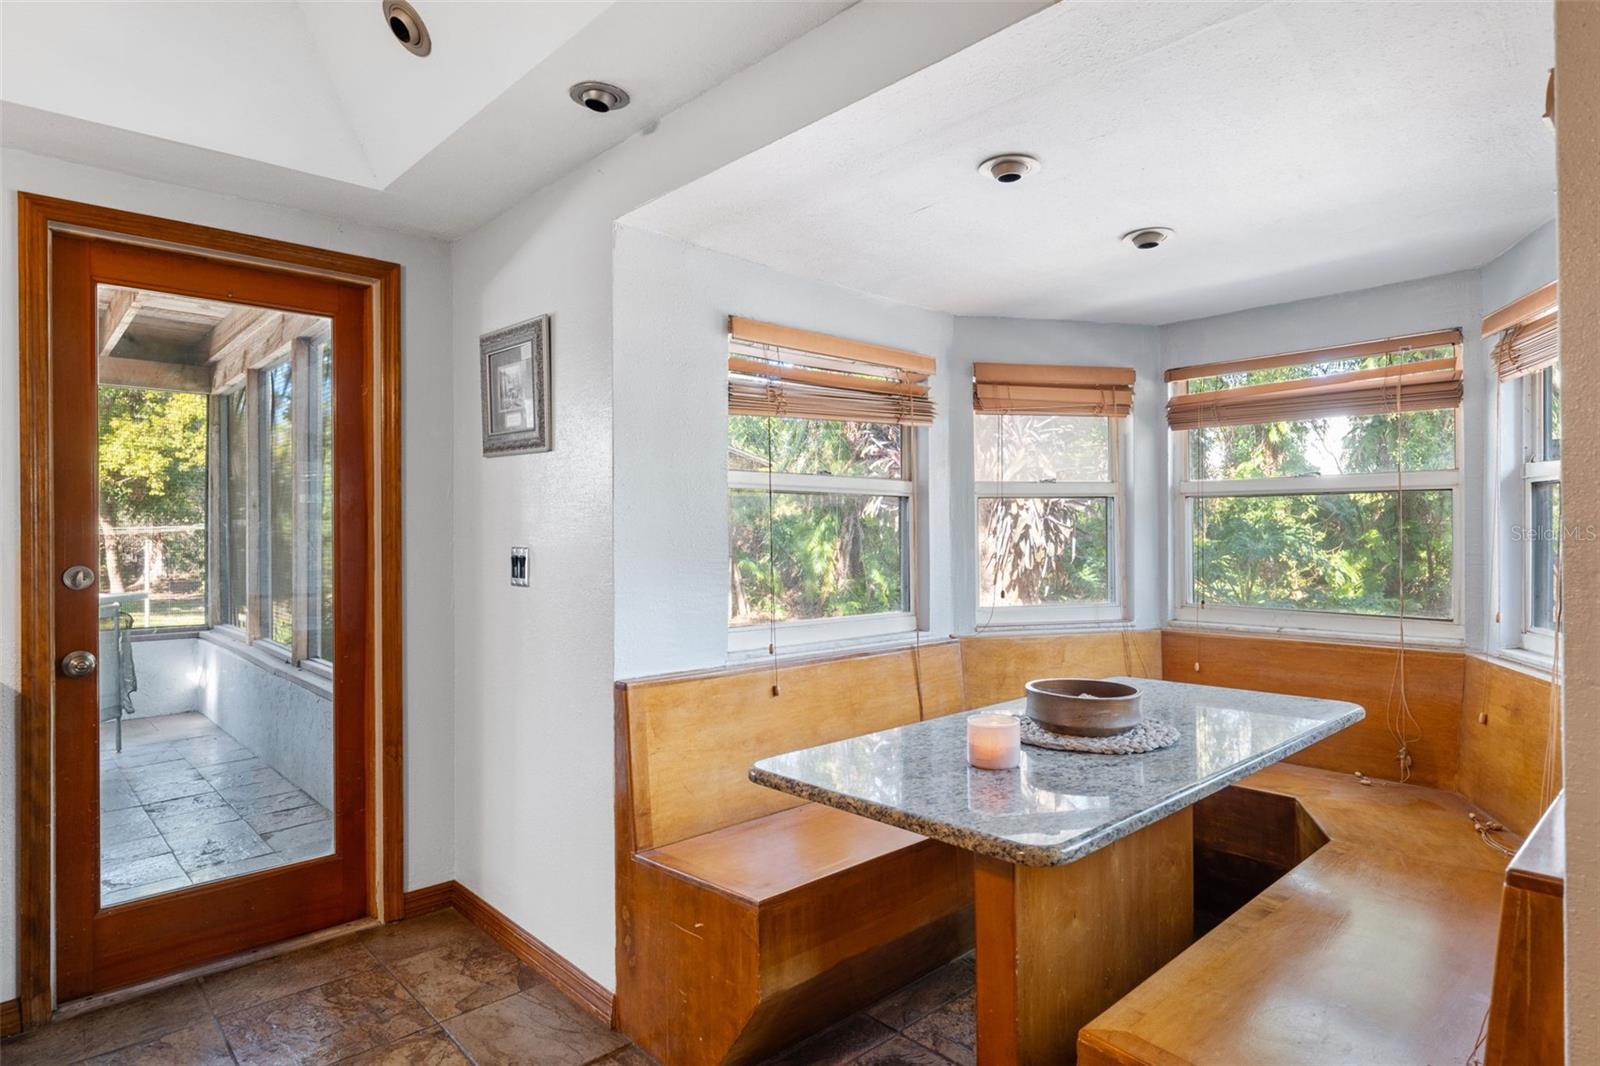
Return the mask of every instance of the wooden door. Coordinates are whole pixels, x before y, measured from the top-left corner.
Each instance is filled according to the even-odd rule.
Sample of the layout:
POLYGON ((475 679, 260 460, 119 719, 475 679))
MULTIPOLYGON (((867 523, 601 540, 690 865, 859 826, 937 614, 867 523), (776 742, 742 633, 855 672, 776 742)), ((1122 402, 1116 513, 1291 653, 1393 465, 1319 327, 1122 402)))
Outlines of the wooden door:
POLYGON ((51 510, 60 580, 53 581, 57 1000, 61 1002, 143 981, 367 914, 372 874, 367 780, 371 749, 373 465, 369 362, 373 314, 365 288, 331 279, 84 236, 57 234, 50 269, 51 510), (156 518, 180 480, 204 501, 202 528, 156 518), (167 422, 192 435, 196 416, 205 420, 203 446, 166 447, 167 422), (144 508, 118 526, 109 520, 110 501, 137 490, 144 508), (198 589, 166 594, 178 555, 198 589), (131 536, 145 538, 142 562, 106 545, 131 536), (162 871, 145 884, 122 884, 110 871, 162 871), (204 453, 204 480, 196 488, 196 455, 204 453))

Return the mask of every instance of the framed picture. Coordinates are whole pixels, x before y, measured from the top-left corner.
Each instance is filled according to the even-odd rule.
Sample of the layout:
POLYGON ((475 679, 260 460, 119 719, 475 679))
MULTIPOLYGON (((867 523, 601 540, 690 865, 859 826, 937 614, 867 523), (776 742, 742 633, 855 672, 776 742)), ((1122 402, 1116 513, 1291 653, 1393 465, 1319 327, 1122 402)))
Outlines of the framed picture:
POLYGON ((546 315, 480 336, 483 437, 483 454, 489 456, 547 451, 551 450, 550 415, 550 316, 546 315))

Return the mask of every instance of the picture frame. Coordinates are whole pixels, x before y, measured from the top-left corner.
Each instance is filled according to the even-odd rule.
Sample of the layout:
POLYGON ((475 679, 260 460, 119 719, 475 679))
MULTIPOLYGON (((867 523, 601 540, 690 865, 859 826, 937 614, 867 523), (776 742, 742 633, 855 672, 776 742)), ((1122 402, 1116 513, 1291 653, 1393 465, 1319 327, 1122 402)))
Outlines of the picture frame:
POLYGON ((550 451, 552 447, 550 387, 550 315, 544 315, 480 336, 480 368, 483 451, 485 457, 550 451))

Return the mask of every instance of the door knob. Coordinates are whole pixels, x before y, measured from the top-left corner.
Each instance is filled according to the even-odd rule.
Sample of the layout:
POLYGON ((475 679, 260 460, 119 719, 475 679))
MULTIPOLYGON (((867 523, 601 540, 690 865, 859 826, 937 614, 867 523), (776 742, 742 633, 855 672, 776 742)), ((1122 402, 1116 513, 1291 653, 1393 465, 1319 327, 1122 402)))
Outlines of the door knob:
POLYGON ((61 672, 66 676, 72 678, 82 678, 88 676, 94 672, 97 666, 96 656, 90 652, 81 650, 68 653, 60 662, 61 672))
POLYGON ((62 573, 61 580, 68 589, 75 591, 85 590, 93 586, 96 582, 96 576, 94 570, 82 564, 69 567, 62 573))

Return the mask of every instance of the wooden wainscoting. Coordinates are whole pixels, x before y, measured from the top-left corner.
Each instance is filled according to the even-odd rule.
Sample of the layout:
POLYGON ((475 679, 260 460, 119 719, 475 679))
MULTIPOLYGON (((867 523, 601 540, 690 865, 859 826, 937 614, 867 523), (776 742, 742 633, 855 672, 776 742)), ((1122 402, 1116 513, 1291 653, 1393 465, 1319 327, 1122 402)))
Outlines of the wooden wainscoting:
POLYGON ((953 640, 908 648, 726 669, 627 682, 629 803, 636 849, 646 850, 802 804, 800 799, 749 782, 749 766, 763 757, 951 713, 961 708, 961 650, 953 640))
POLYGON ((1162 634, 1155 630, 1014 636, 983 635, 960 638, 962 673, 968 709, 1021 698, 1027 681, 1043 677, 1060 676, 1100 677, 1115 676, 1162 677, 1162 634))
POLYGON ((612 1022, 612 992, 459 882, 449 881, 404 893, 405 918, 413 918, 451 907, 557 988, 575 1003, 609 1026, 612 1022))
MULTIPOLYGON (((1398 707, 1397 647, 1297 640, 1275 637, 1169 629, 1162 632, 1162 675, 1169 680, 1350 701, 1365 707, 1367 718, 1290 758, 1291 762, 1349 773, 1359 771, 1375 778, 1398 779, 1397 746, 1386 725, 1386 715, 1398 707)), ((1460 651, 1410 649, 1405 654, 1405 691, 1421 740, 1411 745, 1413 784, 1455 790, 1459 768, 1465 656, 1460 651)))
MULTIPOLYGON (((1548 803, 1543 784, 1546 751, 1553 723, 1550 677, 1473 654, 1465 659, 1465 691, 1461 717, 1460 764, 1457 791, 1520 835, 1528 835, 1548 803)), ((1554 776, 1549 788, 1551 795, 1561 787, 1560 740, 1555 745, 1554 776)))

